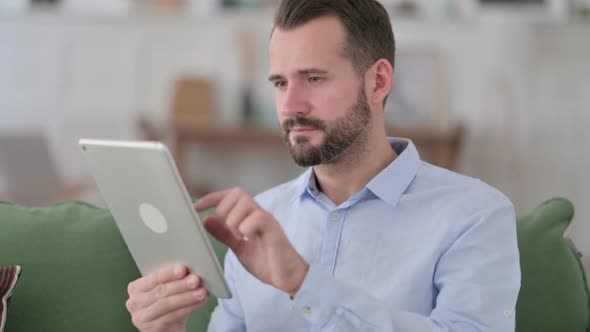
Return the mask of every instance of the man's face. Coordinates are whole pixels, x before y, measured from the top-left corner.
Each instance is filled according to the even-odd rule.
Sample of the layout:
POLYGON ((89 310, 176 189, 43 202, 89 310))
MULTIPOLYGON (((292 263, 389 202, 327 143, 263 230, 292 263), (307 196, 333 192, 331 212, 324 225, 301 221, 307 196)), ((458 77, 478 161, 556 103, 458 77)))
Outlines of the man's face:
POLYGON ((284 138, 295 161, 302 166, 312 166, 336 161, 345 152, 353 152, 351 148, 361 146, 371 118, 371 112, 367 103, 363 80, 359 78, 350 60, 342 55, 345 41, 345 31, 338 19, 331 17, 315 19, 290 31, 275 30, 270 43, 270 79, 275 87, 276 107, 284 138))

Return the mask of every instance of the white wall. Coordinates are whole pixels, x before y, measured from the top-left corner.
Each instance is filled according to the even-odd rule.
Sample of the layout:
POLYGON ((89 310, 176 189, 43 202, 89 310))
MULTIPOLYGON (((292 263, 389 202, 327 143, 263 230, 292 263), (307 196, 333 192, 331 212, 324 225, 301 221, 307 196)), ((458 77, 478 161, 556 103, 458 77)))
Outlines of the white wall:
MULTIPOLYGON (((66 176, 73 177, 87 172, 75 145, 79 136, 138 138, 138 132, 134 126, 137 115, 144 113, 162 125, 167 121, 173 80, 183 73, 191 73, 212 78, 217 85, 220 121, 229 126, 238 126, 240 118, 240 62, 235 40, 237 28, 249 31, 254 35, 258 51, 256 92, 259 108, 270 114, 266 123, 272 126, 272 90, 266 81, 268 33, 272 23, 270 14, 227 15, 204 18, 176 16, 98 17, 69 14, 28 14, 14 16, 0 15, 0 131, 38 128, 46 132, 66 176)), ((570 233, 589 260, 590 254, 590 210, 585 203, 590 201, 590 160, 588 146, 590 139, 585 129, 590 126, 590 60, 590 45, 584 41, 590 33, 590 25, 527 21, 518 16, 489 15, 457 21, 434 19, 392 19, 400 51, 427 48, 435 50, 440 55, 451 120, 465 125, 468 131, 461 159, 461 171, 490 183, 510 196, 521 214, 548 198, 559 195, 570 198, 577 207, 576 223, 570 233)), ((189 161, 194 182, 207 184, 216 189, 240 184, 255 193, 297 174, 302 170, 292 165, 284 149, 237 147, 223 153, 203 147, 195 147, 196 156, 189 161)))

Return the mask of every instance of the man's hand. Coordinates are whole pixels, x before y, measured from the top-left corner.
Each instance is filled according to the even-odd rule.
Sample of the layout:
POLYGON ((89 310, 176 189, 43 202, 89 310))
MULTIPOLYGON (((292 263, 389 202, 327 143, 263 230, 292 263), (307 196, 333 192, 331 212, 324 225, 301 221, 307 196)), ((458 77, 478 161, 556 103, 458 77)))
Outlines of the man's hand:
POLYGON ((224 191, 212 193, 203 197, 194 205, 198 212, 215 207, 217 215, 206 217, 203 222, 208 231, 216 238, 227 245, 235 254, 243 266, 261 281, 284 291, 293 296, 299 289, 307 273, 309 265, 297 252, 288 240, 282 228, 276 219, 269 213, 261 208, 250 195, 240 188, 236 188, 224 191))
POLYGON ((207 300, 207 290, 201 286, 199 277, 193 274, 189 274, 186 266, 176 265, 163 268, 149 275, 131 282, 128 286, 129 297, 126 306, 132 317, 132 324, 141 331, 155 332, 164 331, 185 331, 187 318, 194 312, 204 306, 207 300))

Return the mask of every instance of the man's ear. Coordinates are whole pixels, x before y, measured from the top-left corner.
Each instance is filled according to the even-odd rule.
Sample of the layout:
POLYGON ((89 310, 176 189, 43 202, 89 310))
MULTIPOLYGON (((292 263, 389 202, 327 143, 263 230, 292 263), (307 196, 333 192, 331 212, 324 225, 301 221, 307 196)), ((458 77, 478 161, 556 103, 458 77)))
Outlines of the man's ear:
POLYGON ((384 59, 380 59, 375 62, 368 72, 372 76, 369 82, 372 82, 370 89, 371 95, 370 99, 370 103, 382 105, 385 98, 390 94, 393 83, 393 74, 394 76, 393 68, 391 64, 388 60, 384 59))

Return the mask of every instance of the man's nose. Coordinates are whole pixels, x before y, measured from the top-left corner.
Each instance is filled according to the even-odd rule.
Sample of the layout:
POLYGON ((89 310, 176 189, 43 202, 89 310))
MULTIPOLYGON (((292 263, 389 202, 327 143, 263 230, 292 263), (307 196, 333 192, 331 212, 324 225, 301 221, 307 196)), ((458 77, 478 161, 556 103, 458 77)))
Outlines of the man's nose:
POLYGON ((288 86, 283 97, 281 108, 281 111, 285 116, 290 118, 295 117, 304 117, 309 113, 311 109, 306 93, 302 87, 293 84, 293 85, 288 86))

